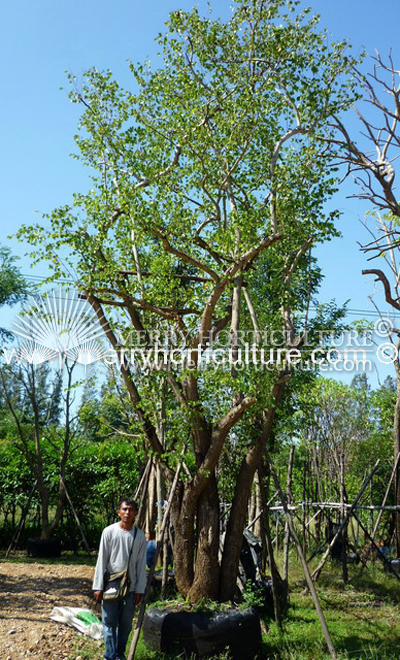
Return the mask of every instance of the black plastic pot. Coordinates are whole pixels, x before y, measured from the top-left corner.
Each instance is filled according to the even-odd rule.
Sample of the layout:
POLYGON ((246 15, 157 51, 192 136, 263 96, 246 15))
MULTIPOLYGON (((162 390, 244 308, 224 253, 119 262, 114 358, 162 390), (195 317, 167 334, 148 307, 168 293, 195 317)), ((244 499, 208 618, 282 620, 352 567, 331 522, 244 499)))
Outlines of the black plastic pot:
POLYGON ((261 638, 261 631, 259 617, 253 608, 243 611, 233 609, 214 613, 200 612, 174 611, 156 608, 150 608, 146 613, 143 628, 143 637, 146 644, 153 650, 161 652, 174 652, 181 653, 183 650, 198 657, 217 653, 229 647, 233 660, 253 660, 260 650, 261 638))
POLYGON ((29 538, 27 542, 27 553, 29 557, 39 558, 60 557, 61 555, 61 541, 57 538, 47 539, 33 538, 29 538))

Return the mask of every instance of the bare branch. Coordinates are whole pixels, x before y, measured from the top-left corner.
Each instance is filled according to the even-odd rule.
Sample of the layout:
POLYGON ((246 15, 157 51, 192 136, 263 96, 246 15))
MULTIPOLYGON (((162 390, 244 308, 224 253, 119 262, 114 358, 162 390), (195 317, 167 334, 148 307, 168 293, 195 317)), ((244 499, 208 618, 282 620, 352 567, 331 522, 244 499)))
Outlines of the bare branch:
POLYGON ((384 288, 385 296, 386 301, 393 307, 398 310, 400 310, 400 304, 399 299, 395 299, 392 297, 391 288, 390 284, 386 276, 382 271, 378 269, 374 270, 363 270, 362 273, 364 275, 373 274, 371 275, 376 275, 377 280, 382 282, 384 288))

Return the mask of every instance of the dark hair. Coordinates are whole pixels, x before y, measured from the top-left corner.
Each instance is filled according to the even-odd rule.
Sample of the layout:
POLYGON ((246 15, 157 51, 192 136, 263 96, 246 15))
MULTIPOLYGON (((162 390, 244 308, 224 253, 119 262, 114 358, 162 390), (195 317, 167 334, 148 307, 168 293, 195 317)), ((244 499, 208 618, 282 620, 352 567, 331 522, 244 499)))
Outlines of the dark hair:
POLYGON ((118 511, 124 503, 125 503, 130 506, 134 507, 137 512, 138 510, 138 506, 137 501, 131 498, 122 498, 119 503, 118 506, 118 511))

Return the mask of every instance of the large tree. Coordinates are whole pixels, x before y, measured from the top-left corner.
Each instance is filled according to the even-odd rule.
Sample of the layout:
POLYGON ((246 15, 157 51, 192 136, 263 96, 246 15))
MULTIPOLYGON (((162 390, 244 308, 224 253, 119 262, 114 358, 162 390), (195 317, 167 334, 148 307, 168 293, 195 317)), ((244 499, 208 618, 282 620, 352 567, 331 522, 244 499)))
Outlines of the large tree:
POLYGON ((108 72, 88 71, 79 90, 75 85, 70 98, 83 106, 78 143, 80 160, 93 171, 93 188, 47 216, 49 227, 25 227, 19 235, 37 246, 36 259, 49 258, 56 278, 76 272, 76 285, 92 306, 120 360, 121 372, 146 441, 170 482, 178 455, 186 446, 186 467, 171 512, 175 533, 174 560, 179 591, 192 600, 207 597, 226 599, 233 597, 242 534, 253 477, 260 464, 285 386, 291 377, 293 364, 273 357, 269 365, 258 369, 251 357, 242 369, 246 347, 239 332, 252 330, 247 350, 265 349, 265 362, 272 346, 301 351, 304 341, 309 305, 320 277, 310 248, 334 235, 335 213, 326 213, 326 203, 338 184, 331 166, 335 148, 330 142, 330 118, 345 111, 355 96, 348 75, 352 61, 345 43, 327 45, 326 34, 317 31, 317 19, 296 12, 296 2, 254 0, 236 3, 229 22, 200 17, 198 11, 171 13, 166 32, 158 38, 164 62, 154 71, 148 63, 131 67, 135 91, 124 91, 108 72), (219 486, 216 472, 224 450, 235 447, 238 468, 221 562, 219 558, 219 486), (169 349, 178 336, 180 357, 168 365, 133 363, 128 349, 139 342, 155 359, 154 332, 165 335, 169 349), (230 349, 231 364, 217 365, 223 353, 230 349))
POLYGON ((74 401, 73 378, 74 364, 65 363, 64 368, 66 372, 66 388, 63 392, 63 372, 56 372, 52 379, 51 369, 47 365, 23 364, 12 363, 0 366, 0 409, 3 415, 8 417, 9 422, 5 434, 6 439, 11 440, 22 453, 35 480, 41 507, 41 538, 46 539, 51 538, 61 519, 66 503, 66 496, 64 484, 67 462, 69 458, 75 433, 72 409, 74 401), (58 465, 58 472, 56 476, 50 473, 46 464, 46 454, 49 450, 54 452, 55 461, 58 465), (60 420, 63 412, 64 419, 60 420))

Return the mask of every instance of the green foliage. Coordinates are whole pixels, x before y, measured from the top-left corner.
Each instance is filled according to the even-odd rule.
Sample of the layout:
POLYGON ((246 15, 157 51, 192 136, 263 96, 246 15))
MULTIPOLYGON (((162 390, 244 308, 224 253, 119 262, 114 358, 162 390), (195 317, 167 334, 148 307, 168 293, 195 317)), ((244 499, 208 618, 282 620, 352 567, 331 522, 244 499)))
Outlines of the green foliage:
MULTIPOLYGON (((353 77, 355 60, 347 43, 328 43, 326 33, 318 29, 318 18, 300 10, 296 2, 237 2, 227 23, 196 10, 171 12, 165 33, 158 36, 161 65, 131 64, 132 89, 123 89, 108 71, 88 70, 79 89, 75 78, 69 75, 71 101, 83 108, 78 130, 76 158, 92 172, 91 189, 74 194, 72 200, 46 215, 42 224, 22 228, 17 235, 34 247, 33 263, 46 259, 53 273, 50 280, 76 272, 76 285, 103 316, 103 326, 119 357, 142 342, 141 347, 121 368, 135 409, 135 419, 128 419, 116 402, 119 380, 104 399, 105 410, 95 397, 87 398, 80 410, 81 428, 88 441, 128 432, 140 435, 172 470, 183 447, 187 445, 187 481, 197 473, 199 483, 193 490, 193 497, 199 497, 227 445, 218 469, 220 496, 231 496, 237 469, 247 452, 262 438, 259 419, 266 418, 275 402, 274 386, 289 364, 273 358, 268 365, 213 363, 215 357, 235 344, 231 327, 234 293, 241 285, 239 331, 244 332, 238 349, 245 351, 247 333, 254 335, 256 315, 265 351, 276 348, 272 333, 284 331, 283 346, 291 345, 304 328, 310 302, 316 294, 322 276, 310 247, 336 236, 337 211, 327 211, 327 203, 339 184, 334 164, 338 154, 332 137, 331 117, 343 114, 358 96, 353 77), (165 339, 161 346, 176 349, 181 359, 167 367, 145 359, 157 334, 165 339), (200 354, 194 357, 186 351, 200 347, 200 354), (245 302, 245 289, 251 302, 245 302)), ((315 333, 329 319, 340 325, 342 312, 329 305, 317 310, 310 329, 315 333)), ((293 377, 292 393, 316 371, 299 366, 293 377)), ((116 493, 120 477, 113 474, 99 483, 99 491, 116 493)))
MULTIPOLYGON (((373 480, 372 495, 374 503, 378 504, 382 501, 393 466, 393 420, 396 389, 392 379, 387 380, 380 388, 372 391, 365 374, 355 376, 350 386, 332 379, 320 378, 294 393, 292 400, 293 414, 288 424, 280 418, 277 430, 279 439, 274 456, 275 465, 280 468, 282 483, 285 483, 290 445, 296 444, 294 461, 292 493, 295 501, 302 501, 304 484, 303 476, 306 469, 306 498, 315 501, 340 501, 340 463, 344 459, 345 471, 345 484, 348 501, 352 501, 377 460, 380 459, 380 467, 373 480)), ((389 522, 389 517, 385 515, 384 521, 389 522)), ((392 501, 391 493, 388 503, 392 501)))
POLYGON ((173 611, 202 612, 211 614, 220 612, 221 611, 227 611, 232 609, 236 609, 236 607, 230 603, 222 603, 206 598, 202 598, 195 603, 193 603, 178 596, 172 600, 166 600, 156 601, 150 606, 159 609, 165 609, 173 611))
POLYGON ((7 304, 12 305, 21 300, 28 292, 28 287, 27 283, 15 265, 16 257, 12 256, 11 251, 7 248, 0 246, 0 306, 7 304))
MULTIPOLYGON (((27 294, 29 290, 27 283, 15 265, 16 258, 12 256, 11 251, 7 248, 0 246, 0 307, 6 304, 11 305, 15 304, 23 299, 27 294)), ((3 328, 0 328, 0 339, 11 338, 13 334, 3 328)))
POLYGON ((262 609, 265 604, 265 594, 262 589, 258 589, 253 586, 251 581, 247 581, 242 595, 243 600, 239 607, 242 609, 246 609, 251 607, 262 610, 262 609))

